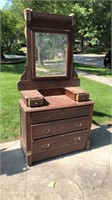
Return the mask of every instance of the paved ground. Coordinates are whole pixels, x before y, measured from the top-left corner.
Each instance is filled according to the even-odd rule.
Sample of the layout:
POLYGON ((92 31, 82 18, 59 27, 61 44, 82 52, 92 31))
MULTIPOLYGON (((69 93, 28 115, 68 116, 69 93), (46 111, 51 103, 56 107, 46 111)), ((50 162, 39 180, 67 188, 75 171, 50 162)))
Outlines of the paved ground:
MULTIPOLYGON (((103 63, 104 57, 105 55, 89 54, 74 54, 73 58, 74 62, 80 63, 92 66, 100 67, 104 67, 103 63)), ((99 76, 97 75, 91 74, 84 72, 78 70, 77 72, 78 74, 83 76, 92 80, 94 80, 98 82, 103 83, 107 85, 112 86, 112 78, 108 78, 103 76, 99 76)))
POLYGON ((112 86, 112 78, 111 78, 107 77, 109 78, 103 76, 99 76, 97 75, 91 74, 84 72, 83 72, 79 70, 77 70, 78 75, 80 75, 89 79, 94 80, 101 83, 111 86, 112 86))
POLYGON ((98 67, 104 67, 103 63, 104 57, 106 55, 96 54, 74 54, 73 57, 73 61, 78 63, 87 64, 85 65, 90 65, 98 67))
POLYGON ((4 54, 6 58, 10 59, 17 58, 26 58, 26 56, 22 55, 8 55, 4 54))
POLYGON ((0 182, 1 186, 0 188, 1 200, 111 200, 112 198, 112 144, 111 146, 112 138, 112 128, 108 126, 101 127, 95 127, 92 129, 91 142, 91 150, 87 151, 80 151, 62 156, 57 157, 43 162, 39 162, 28 169, 25 164, 25 160, 20 146, 19 141, 8 143, 1 144, 1 173, 0 182))
MULTIPOLYGON (((73 61, 76 62, 85 64, 90 65, 97 66, 97 67, 101 66, 99 67, 104 67, 103 64, 104 56, 106 55, 94 54, 74 54, 73 57, 73 61)), ((5 55, 5 57, 10 59, 13 58, 26 58, 26 56, 18 55, 5 55)))

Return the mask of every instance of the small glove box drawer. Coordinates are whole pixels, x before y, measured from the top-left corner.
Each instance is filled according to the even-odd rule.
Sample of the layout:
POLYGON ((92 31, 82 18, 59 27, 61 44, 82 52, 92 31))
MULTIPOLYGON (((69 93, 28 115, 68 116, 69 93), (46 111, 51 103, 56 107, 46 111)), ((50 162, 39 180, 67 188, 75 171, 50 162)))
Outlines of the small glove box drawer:
POLYGON ((28 106, 31 107, 36 107, 44 105, 43 104, 43 99, 39 98, 41 99, 37 98, 34 98, 36 99, 28 99, 28 106))
POLYGON ((44 99, 43 95, 42 95, 36 90, 25 90, 21 92, 22 99, 24 102, 26 106, 31 107, 35 107, 42 106, 44 103, 44 99))
POLYGON ((90 100, 89 99, 89 94, 87 93, 81 93, 83 94, 79 93, 81 94, 76 94, 76 101, 81 102, 90 100))
POLYGON ((88 101, 89 99, 89 95, 85 90, 81 89, 78 87, 73 87, 75 88, 71 87, 66 87, 66 95, 70 97, 72 99, 79 102, 88 101))

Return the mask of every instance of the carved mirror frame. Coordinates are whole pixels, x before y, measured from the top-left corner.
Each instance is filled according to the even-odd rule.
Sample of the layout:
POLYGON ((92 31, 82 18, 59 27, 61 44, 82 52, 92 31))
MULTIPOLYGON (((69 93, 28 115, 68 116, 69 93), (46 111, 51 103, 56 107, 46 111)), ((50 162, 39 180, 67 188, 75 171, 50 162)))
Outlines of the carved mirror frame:
POLYGON ((26 68, 24 73, 21 77, 21 79, 18 84, 18 89, 20 90, 50 88, 62 87, 67 86, 77 86, 79 85, 79 81, 76 71, 74 74, 73 58, 74 38, 74 27, 75 25, 73 16, 67 16, 54 14, 50 14, 33 12, 31 10, 27 9, 26 8, 25 15, 26 24, 25 29, 27 45, 27 59, 26 68), (66 34, 67 36, 67 51, 66 56, 67 60, 66 65, 66 76, 60 76, 36 77, 35 70, 35 33, 41 33, 39 32, 45 33, 66 34))

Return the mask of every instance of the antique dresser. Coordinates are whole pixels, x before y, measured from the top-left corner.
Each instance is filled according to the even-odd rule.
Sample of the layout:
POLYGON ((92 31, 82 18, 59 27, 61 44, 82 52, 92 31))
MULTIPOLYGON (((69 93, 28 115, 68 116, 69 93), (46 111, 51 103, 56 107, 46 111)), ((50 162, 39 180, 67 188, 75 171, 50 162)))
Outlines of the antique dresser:
POLYGON ((19 100, 20 110, 20 121, 21 143, 22 148, 26 157, 27 164, 31 166, 33 162, 41 160, 74 151, 84 149, 89 149, 90 145, 90 134, 92 118, 93 108, 94 103, 89 98, 89 94, 80 88, 80 81, 77 74, 74 69, 73 62, 74 33, 74 27, 75 25, 73 16, 67 16, 32 12, 31 10, 25 9, 26 28, 27 52, 27 62, 25 71, 18 84, 18 88, 21 92, 21 99, 19 100))

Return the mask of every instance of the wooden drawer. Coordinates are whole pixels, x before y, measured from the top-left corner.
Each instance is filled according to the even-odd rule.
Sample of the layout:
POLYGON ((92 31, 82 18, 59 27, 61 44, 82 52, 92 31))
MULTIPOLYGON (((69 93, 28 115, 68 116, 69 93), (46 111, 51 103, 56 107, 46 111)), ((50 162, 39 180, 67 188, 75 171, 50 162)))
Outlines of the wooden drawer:
POLYGON ((55 155, 57 155, 73 151, 82 149, 86 147, 86 145, 88 137, 88 131, 80 131, 76 132, 68 133, 67 134, 51 137, 37 140, 33 141, 32 145, 33 161, 39 160, 54 156, 55 155))
POLYGON ((71 108, 61 109, 49 111, 44 111, 46 112, 42 111, 42 112, 31 113, 31 124, 39 123, 42 122, 46 122, 60 119, 64 119, 76 117, 85 116, 89 116, 90 114, 90 106, 81 106, 79 107, 75 107, 71 108))
POLYGON ((90 121, 89 117, 82 117, 78 118, 74 118, 62 120, 56 121, 45 123, 38 124, 32 125, 31 126, 32 139, 35 139, 47 137, 60 134, 64 133, 71 132, 79 130, 88 129, 88 128, 90 125, 90 121))
POLYGON ((81 93, 83 94, 77 94, 76 97, 76 101, 81 102, 90 100, 89 99, 89 94, 81 93))

